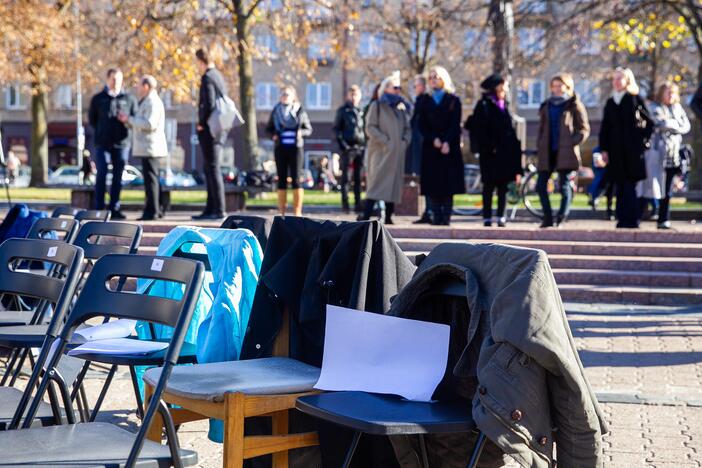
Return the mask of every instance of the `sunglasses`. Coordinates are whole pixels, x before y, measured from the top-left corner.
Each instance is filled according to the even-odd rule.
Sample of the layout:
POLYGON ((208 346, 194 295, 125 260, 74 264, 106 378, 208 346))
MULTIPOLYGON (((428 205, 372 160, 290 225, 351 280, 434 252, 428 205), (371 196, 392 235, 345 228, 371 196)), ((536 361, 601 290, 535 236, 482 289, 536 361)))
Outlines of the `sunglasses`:
POLYGON ((430 74, 429 77, 429 79, 439 79, 440 77, 436 74, 430 74))
POLYGON ((394 86, 393 89, 396 90, 400 90, 403 88, 400 86, 394 86))

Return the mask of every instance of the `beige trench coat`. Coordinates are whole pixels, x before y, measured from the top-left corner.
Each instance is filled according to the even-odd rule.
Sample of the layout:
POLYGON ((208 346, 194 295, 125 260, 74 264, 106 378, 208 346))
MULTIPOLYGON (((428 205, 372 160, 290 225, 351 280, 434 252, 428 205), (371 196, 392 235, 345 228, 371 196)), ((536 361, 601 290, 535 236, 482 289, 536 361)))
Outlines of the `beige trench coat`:
POLYGON ((405 157, 406 151, 411 139, 411 131, 409 110, 401 103, 395 110, 387 104, 374 101, 370 106, 366 116, 366 131, 368 138, 365 166, 367 170, 367 192, 366 197, 370 199, 396 203, 401 202, 404 179, 405 157))

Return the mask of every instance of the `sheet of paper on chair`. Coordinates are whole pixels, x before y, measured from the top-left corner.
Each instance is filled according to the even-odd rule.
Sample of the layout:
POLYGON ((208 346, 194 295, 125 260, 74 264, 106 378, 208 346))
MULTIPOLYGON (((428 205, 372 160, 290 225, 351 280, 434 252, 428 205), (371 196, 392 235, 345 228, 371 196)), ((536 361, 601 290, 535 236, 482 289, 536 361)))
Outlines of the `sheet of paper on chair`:
POLYGON ((125 338, 117 338, 115 339, 107 339, 89 342, 70 350, 67 354, 70 356, 88 353, 94 354, 126 356, 127 355, 143 355, 162 350, 168 347, 168 343, 125 338))
POLYGON ((328 305, 323 360, 320 377, 315 387, 320 390, 341 391, 363 391, 376 393, 400 395, 410 400, 421 401, 430 401, 433 393, 443 377, 447 366, 450 329, 448 325, 438 324, 387 316, 328 305))
POLYGON ((131 335, 135 330, 137 321, 126 319, 121 319, 97 325, 76 330, 72 336, 71 343, 78 344, 86 343, 92 341, 119 338, 125 338, 131 335))

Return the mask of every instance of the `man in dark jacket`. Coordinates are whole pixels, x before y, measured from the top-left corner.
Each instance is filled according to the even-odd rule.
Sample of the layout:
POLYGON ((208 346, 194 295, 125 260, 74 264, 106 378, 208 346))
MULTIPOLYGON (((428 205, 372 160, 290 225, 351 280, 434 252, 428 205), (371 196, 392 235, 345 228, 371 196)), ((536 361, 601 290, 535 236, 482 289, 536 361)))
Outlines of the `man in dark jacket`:
POLYGON ((200 214, 192 217, 195 219, 220 219, 226 217, 224 194, 224 184, 220 168, 224 143, 228 132, 224 131, 217 135, 212 135, 208 124, 208 120, 215 108, 215 102, 218 97, 226 95, 227 91, 226 84, 221 74, 215 67, 208 50, 204 48, 199 48, 196 53, 197 62, 202 74, 199 94, 197 134, 204 161, 203 168, 207 193, 207 201, 204 211, 200 214))
POLYGON ((695 115, 698 119, 702 120, 702 84, 701 82, 690 103, 690 107, 693 111, 695 115))
MULTIPOLYGON (((423 138, 419 126, 419 116, 418 109, 423 108, 423 100, 431 98, 427 91, 427 82, 424 75, 417 75, 414 79, 414 89, 415 97, 413 114, 411 119, 412 137, 408 152, 406 164, 406 172, 410 174, 420 174, 421 170, 422 154, 423 138)), ((414 224, 429 224, 431 221, 431 214, 427 197, 425 197, 425 210, 420 218, 412 223, 414 224)))
POLYGON ((130 128, 118 120, 118 115, 123 114, 133 117, 136 113, 137 105, 136 98, 122 91, 123 73, 118 69, 109 69, 107 73, 106 85, 102 91, 92 97, 89 108, 89 124, 93 127, 95 148, 94 160, 97 170, 95 192, 95 208, 99 210, 105 209, 106 180, 109 161, 112 165, 112 177, 109 208, 112 213, 112 219, 120 220, 126 218, 120 210, 120 198, 123 170, 128 160, 131 144, 131 132, 130 128))
POLYGON ((346 103, 337 110, 333 128, 341 151, 341 186, 342 208, 346 213, 350 210, 348 197, 349 171, 351 164, 353 164, 353 184, 355 207, 356 212, 361 211, 361 173, 365 144, 365 137, 363 112, 359 106, 362 96, 360 88, 356 85, 352 85, 348 91, 346 103))

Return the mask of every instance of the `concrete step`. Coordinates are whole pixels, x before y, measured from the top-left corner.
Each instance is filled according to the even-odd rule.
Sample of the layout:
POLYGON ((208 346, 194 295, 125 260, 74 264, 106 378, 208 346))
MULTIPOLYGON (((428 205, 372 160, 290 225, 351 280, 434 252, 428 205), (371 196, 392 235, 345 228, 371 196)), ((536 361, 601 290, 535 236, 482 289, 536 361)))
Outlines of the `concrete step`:
MULTIPOLYGON (((521 240, 487 238, 477 240, 481 243, 500 243, 514 246, 540 249, 549 254, 572 255, 605 255, 634 257, 639 256, 662 257, 702 257, 702 244, 668 244, 633 242, 601 242, 567 241, 521 240)), ((470 240, 444 239, 395 238, 402 249, 406 251, 429 251, 439 243, 466 242, 470 240)))
POLYGON ((583 285, 600 285, 609 286, 613 285, 628 286, 665 287, 684 288, 702 288, 702 273, 698 273, 663 271, 638 271, 616 270, 576 269, 558 269, 554 268, 553 273, 558 284, 583 285))
POLYGON ((616 286, 569 284, 562 284, 558 286, 563 301, 570 302, 601 303, 623 303, 637 305, 698 305, 702 304, 702 291, 697 288, 676 288, 633 286, 616 286))

